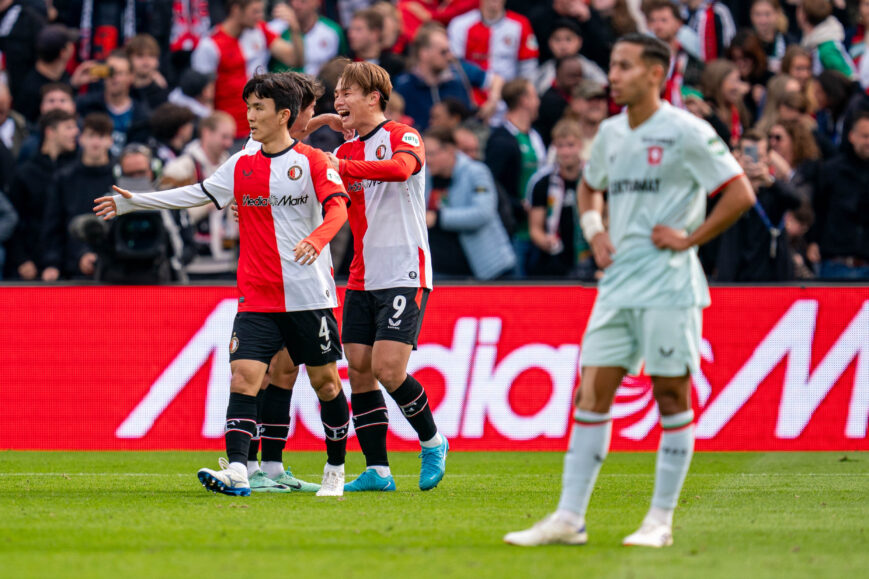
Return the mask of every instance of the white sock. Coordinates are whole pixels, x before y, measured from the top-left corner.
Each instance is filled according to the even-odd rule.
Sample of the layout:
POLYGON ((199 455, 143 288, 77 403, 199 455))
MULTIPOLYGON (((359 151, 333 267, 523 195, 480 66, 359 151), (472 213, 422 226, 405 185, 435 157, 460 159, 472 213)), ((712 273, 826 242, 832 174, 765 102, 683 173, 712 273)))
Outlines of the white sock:
POLYGON ((248 479, 248 474, 247 467, 245 463, 236 462, 229 463, 229 468, 232 469, 241 475, 243 475, 245 481, 249 480, 248 479))
POLYGON ((580 519, 584 518, 593 489, 602 464, 608 452, 612 425, 610 415, 579 410, 574 413, 575 423, 573 427, 568 451, 565 455, 561 498, 558 506, 559 512, 568 511, 580 519))
POLYGON ((333 472, 344 473, 344 464, 338 465, 332 465, 327 462, 324 468, 324 473, 333 472))
POLYGON ((659 524, 664 524, 672 528, 672 524, 674 511, 673 509, 663 509, 652 506, 644 519, 644 523, 649 522, 659 524))
POLYGON ((251 476, 260 469, 259 464, 257 461, 247 461, 247 473, 249 477, 251 476))
POLYGON ((420 441, 421 446, 424 448, 432 448, 437 447, 441 445, 443 441, 441 435, 437 432, 431 439, 424 441, 420 441))
POLYGON ((693 410, 661 417, 661 425, 663 429, 657 455, 654 493, 651 507, 670 512, 670 521, 672 521, 672 511, 676 508, 678 499, 693 456, 694 441, 693 410))
POLYGON ((390 466, 385 466, 378 465, 376 466, 370 466, 366 468, 370 470, 374 470, 380 477, 387 477, 391 475, 390 466))
POLYGON ((271 478, 275 478, 281 475, 285 472, 284 466, 281 461, 262 461, 262 469, 266 475, 271 478))

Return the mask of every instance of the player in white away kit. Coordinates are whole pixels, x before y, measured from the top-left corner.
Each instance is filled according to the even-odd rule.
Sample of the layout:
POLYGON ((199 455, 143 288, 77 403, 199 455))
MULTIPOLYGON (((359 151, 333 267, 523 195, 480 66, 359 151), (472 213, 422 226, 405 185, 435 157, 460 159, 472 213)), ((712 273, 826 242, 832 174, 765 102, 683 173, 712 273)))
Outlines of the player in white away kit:
POLYGON ((672 545, 672 516, 694 451, 693 414, 690 399, 690 371, 698 370, 702 307, 709 305, 709 293, 695 248, 720 234, 755 203, 751 186, 727 148, 707 123, 660 100, 659 94, 670 64, 669 47, 655 38, 632 34, 618 40, 612 52, 609 77, 615 102, 627 106, 626 112, 604 121, 596 137, 580 188, 579 201, 583 234, 590 240, 596 261, 605 271, 583 341, 581 386, 576 398, 575 422, 565 460, 561 498, 557 511, 527 530, 506 534, 504 541, 520 546, 586 543, 585 513, 597 476, 608 451, 611 432, 610 404, 626 372, 637 373, 642 361, 651 377, 663 431, 658 452, 652 505, 639 530, 624 539, 623 544, 656 547, 672 545), (603 189, 609 192, 609 232, 602 225, 603 189), (704 222, 707 194, 722 197, 704 222))
POLYGON ((345 298, 342 333, 348 362, 354 425, 368 467, 358 478, 345 486, 346 491, 392 491, 397 487, 389 469, 386 447, 388 419, 385 403, 378 381, 384 386, 418 434, 422 448, 419 486, 422 491, 435 488, 444 475, 448 442, 438 433, 423 386, 405 371, 411 352, 416 346, 432 275, 425 214, 424 149, 419 133, 408 126, 387 120, 383 113, 392 88, 388 74, 381 67, 367 62, 348 63, 335 89, 335 105, 344 129, 354 129, 359 136, 343 144, 330 159, 346 183, 352 202, 349 219, 354 239, 354 254, 345 298))
POLYGON ((325 154, 294 140, 287 131, 299 114, 300 92, 287 75, 255 75, 246 85, 243 93, 252 137, 262 142, 262 150, 238 152, 202 183, 155 193, 135 194, 116 188, 118 195, 96 199, 95 212, 105 218, 143 209, 176 209, 213 203, 220 209, 234 200, 238 204, 241 247, 238 270, 239 306, 229 347, 232 376, 225 432, 228 463, 221 459, 222 470, 201 469, 197 476, 207 489, 226 494, 247 496, 251 492, 246 464, 250 441, 257 431, 256 396, 271 358, 285 345, 294 362, 307 364, 307 372, 321 402, 321 417, 326 433, 327 461, 319 496, 340 496, 343 492, 346 437, 349 426, 349 412, 335 363, 342 355, 336 319, 331 309, 338 307, 328 243, 347 219, 347 193, 338 174, 329 164, 325 154))

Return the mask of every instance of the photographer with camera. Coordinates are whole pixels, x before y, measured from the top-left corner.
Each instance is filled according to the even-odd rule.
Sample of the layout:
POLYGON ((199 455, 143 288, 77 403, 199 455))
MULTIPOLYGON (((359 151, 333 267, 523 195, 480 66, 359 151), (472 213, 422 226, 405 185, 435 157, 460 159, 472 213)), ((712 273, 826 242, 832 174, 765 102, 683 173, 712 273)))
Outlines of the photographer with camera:
POLYGON ((769 147, 768 139, 755 131, 747 131, 740 139, 734 155, 749 179, 757 200, 753 208, 745 213, 733 226, 722 234, 718 254, 716 280, 734 282, 759 282, 790 281, 794 279, 794 271, 792 254, 785 227, 785 214, 802 206, 807 200, 788 184, 773 177, 770 170, 769 147))

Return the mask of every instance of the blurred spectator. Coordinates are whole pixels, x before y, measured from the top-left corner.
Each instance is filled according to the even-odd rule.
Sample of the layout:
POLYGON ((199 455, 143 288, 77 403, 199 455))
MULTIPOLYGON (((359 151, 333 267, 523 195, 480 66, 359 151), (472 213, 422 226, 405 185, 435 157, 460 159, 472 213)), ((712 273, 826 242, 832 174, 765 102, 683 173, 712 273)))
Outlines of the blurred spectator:
MULTIPOLYGON (((304 55, 304 64, 300 67, 293 67, 292 70, 316 76, 324 64, 333 58, 348 55, 348 48, 344 33, 339 24, 319 14, 322 0, 290 0, 289 4, 293 11, 299 23, 300 31, 303 37, 304 55)), ((285 20, 278 18, 269 23, 270 28, 288 42, 292 42, 292 33, 285 20)), ((291 70, 288 66, 273 58, 268 66, 270 70, 276 72, 291 70)))
POLYGON ((726 282, 756 282, 789 281, 794 278, 793 261, 785 225, 785 212, 798 209, 806 200, 785 182, 773 178, 770 171, 768 141, 759 133, 748 131, 740 139, 735 155, 750 181, 757 199, 753 208, 741 216, 738 221, 721 235, 718 254, 716 280, 726 282))
POLYGON ((139 34, 132 38, 125 47, 125 51, 131 62, 133 79, 131 94, 132 98, 146 104, 152 111, 166 102, 169 94, 168 83, 159 70, 160 58, 160 49, 156 40, 148 34, 139 34))
POLYGON ((162 166, 176 158, 193 138, 195 115, 188 108, 170 103, 165 103, 155 110, 151 117, 150 122, 151 133, 153 138, 149 143, 156 156, 160 161, 162 166))
POLYGON ((8 265, 10 275, 25 280, 36 280, 39 274, 39 265, 42 261, 41 236, 43 214, 46 210, 52 184, 52 177, 74 162, 79 131, 74 114, 63 110, 52 110, 44 114, 40 119, 41 146, 37 155, 31 160, 19 165, 15 173, 9 193, 9 197, 20 218, 15 234, 9 243, 8 265))
POLYGON ((848 135, 851 146, 838 156, 822 166, 817 193, 814 199, 814 206, 816 214, 815 233, 822 259, 820 277, 828 279, 869 279, 869 178, 869 112, 862 111, 855 116, 855 121, 848 135))
POLYGON ((816 107, 815 113, 819 129, 831 142, 838 146, 843 142, 844 124, 846 114, 854 94, 852 82, 844 75, 837 71, 825 70, 818 75, 812 84, 812 93, 816 107))
POLYGON ((113 127, 111 118, 103 113, 92 113, 85 117, 79 141, 82 151, 80 159, 58 172, 46 204, 41 233, 42 261, 39 265, 44 268, 41 275, 43 281, 56 281, 61 277, 78 279, 93 277, 97 256, 93 249, 69 234, 69 223, 78 215, 92 215, 93 199, 110 192, 115 180, 109 152, 113 144, 113 127))
POLYGON ((579 221, 577 198, 582 166, 580 155, 583 143, 582 130, 574 120, 562 120, 557 123, 552 131, 553 146, 556 152, 556 162, 540 171, 533 177, 530 192, 529 231, 531 240, 534 245, 526 265, 528 276, 565 277, 581 277, 592 279, 594 267, 579 271, 580 261, 586 262, 590 256, 589 248, 578 225, 579 221))
POLYGON ((668 44, 671 51, 671 71, 667 79, 663 95, 664 99, 677 107, 684 108, 681 92, 683 86, 699 86, 704 64, 692 51, 686 50, 679 32, 685 29, 681 19, 678 6, 670 0, 652 0, 644 5, 647 23, 654 36, 668 44))
MULTIPOLYGON (((171 188, 200 182, 209 177, 229 158, 236 130, 233 118, 226 113, 218 111, 202 120, 199 126, 200 138, 189 143, 180 156, 164 166, 160 188, 171 188)), ((186 210, 195 232, 195 240, 199 255, 186 269, 190 275, 226 274, 235 270, 235 252, 231 250, 236 244, 238 236, 237 224, 226 208, 219 210, 212 204, 186 210)))
POLYGON ((848 41, 849 54, 854 61, 857 68, 858 78, 861 86, 864 91, 869 91, 869 59, 863 59, 869 47, 869 36, 866 32, 866 28, 869 23, 869 0, 860 0, 858 9, 857 22, 855 26, 849 30, 848 41))
POLYGON ((40 114, 40 104, 43 87, 49 84, 58 83, 79 87, 95 80, 88 72, 96 62, 85 63, 79 66, 72 78, 66 71, 67 65, 73 55, 78 34, 61 25, 50 25, 43 28, 36 40, 37 60, 33 69, 29 71, 22 82, 14 107, 31 123, 35 123, 40 114))
POLYGON ((804 199, 813 199, 814 189, 820 156, 820 152, 809 128, 802 121, 789 121, 781 120, 769 130, 769 140, 771 150, 769 163, 777 180, 788 182, 804 199))
POLYGON ((85 116, 95 112, 107 114, 113 122, 114 128, 112 133, 113 139, 112 154, 116 156, 127 142, 145 143, 150 135, 148 125, 150 112, 146 105, 131 97, 132 76, 130 58, 122 51, 115 51, 109 55, 106 61, 108 76, 105 80, 103 91, 86 94, 77 99, 77 109, 80 115, 85 116))
POLYGON ((402 58, 383 47, 384 19, 380 12, 369 8, 358 12, 354 14, 347 33, 348 42, 354 59, 358 61, 367 61, 378 65, 385 69, 391 78, 395 78, 404 72, 405 64, 402 58))
MULTIPOLYGON (((631 33, 639 32, 639 25, 626 0, 591 0, 590 5, 593 11, 599 18, 604 44, 610 53, 618 37, 631 33)), ((642 14, 637 14, 642 19, 642 14)))
POLYGON ((473 160, 458 151, 451 132, 446 129, 432 129, 424 135, 426 154, 426 167, 430 174, 427 184, 427 223, 435 276, 472 276, 482 280, 496 279, 513 270, 516 260, 509 238, 498 214, 498 194, 491 174, 485 164, 473 160))
POLYGON ((812 76, 812 57, 811 52, 800 46, 796 45, 791 45, 786 50, 781 63, 781 72, 797 80, 800 84, 802 90, 807 94, 812 76))
POLYGON ((114 51, 122 48, 137 32, 144 24, 143 18, 147 19, 147 12, 151 12, 155 7, 152 3, 136 2, 128 0, 67 0, 54 2, 58 11, 58 21, 80 31, 81 37, 79 42, 77 58, 80 62, 92 60, 103 61, 114 51))
POLYGON ((716 0, 681 0, 683 18, 691 29, 695 31, 699 39, 700 53, 699 58, 707 63, 717 59, 723 58, 728 47, 736 32, 736 28, 729 8, 723 3, 716 0))
POLYGON ((451 55, 449 42, 445 29, 438 25, 428 24, 420 28, 413 42, 412 49, 415 59, 414 68, 396 78, 393 91, 405 97, 407 114, 414 119, 414 126, 421 131, 428 127, 430 117, 436 104, 451 99, 457 101, 468 110, 474 107, 472 89, 483 89, 489 91, 487 103, 482 107, 481 116, 488 118, 493 114, 500 98, 503 81, 497 74, 487 73, 477 66, 461 59, 455 60, 451 55))
POLYGON ((7 80, 13 99, 17 100, 19 90, 25 78, 36 62, 36 47, 34 41, 44 25, 44 20, 36 11, 17 0, 0 0, 0 63, 4 63, 7 80))
POLYGON ((817 277, 817 266, 816 259, 810 259, 809 243, 806 236, 814 222, 814 214, 810 205, 805 203, 798 208, 785 214, 785 229, 789 241, 794 271, 794 278, 800 280, 813 279, 817 277))
POLYGON ((568 19, 559 19, 555 24, 547 41, 552 57, 538 66, 535 81, 535 88, 540 95, 546 92, 554 83, 556 76, 556 61, 571 56, 579 55, 581 61, 583 78, 589 79, 604 85, 608 84, 607 73, 593 61, 579 54, 583 44, 580 26, 576 21, 568 19))
POLYGON ((797 11, 797 20, 803 33, 801 45, 811 52, 813 61, 812 73, 817 75, 826 70, 836 70, 851 79, 856 79, 856 68, 844 45, 845 33, 842 24, 832 15, 833 9, 830 0, 800 0, 797 11))
POLYGON ((414 119, 405 114, 406 102, 400 93, 392 93, 384 111, 384 116, 389 120, 401 123, 410 126, 414 126, 414 119))
MULTIPOLYGON (((75 102, 73 99, 73 89, 68 84, 60 83, 50 83, 42 86, 40 100, 39 111, 40 117, 48 112, 52 110, 63 110, 71 114, 75 115, 76 111, 75 102)), ((40 133, 32 131, 22 143, 18 156, 18 160, 21 164, 31 159, 36 155, 41 144, 40 133)))
POLYGON ((744 97, 749 91, 748 85, 742 81, 736 64, 727 60, 720 59, 708 62, 702 76, 702 91, 718 119, 727 129, 727 134, 721 136, 725 141, 733 146, 737 143, 741 135, 751 124, 751 119, 744 102, 744 97))
POLYGON ((470 118, 471 113, 461 101, 450 97, 433 105, 430 112, 428 125, 433 128, 444 128, 452 130, 457 128, 470 118))
POLYGON ((403 53, 415 37, 419 28, 427 23, 438 23, 445 27, 454 18, 479 7, 479 0, 398 0, 397 5, 401 20, 401 27, 398 40, 394 49, 397 53, 403 53))
POLYGON ((0 141, 10 152, 14 158, 17 158, 22 144, 28 135, 27 123, 23 116, 12 108, 12 96, 7 85, 0 80, 0 141))
POLYGON ((768 70, 766 56, 757 35, 749 29, 742 29, 735 35, 727 52, 727 58, 736 64, 742 81, 748 85, 749 89, 743 100, 750 118, 758 119, 760 108, 763 104, 767 84, 774 75, 768 70))
POLYGON ((6 256, 6 250, 4 245, 12 236, 18 222, 18 217, 14 208, 1 190, 0 193, 0 280, 3 280, 3 272, 5 268, 6 256))
POLYGON ((781 69, 781 62, 789 43, 785 35, 787 28, 787 21, 782 11, 778 0, 752 0, 750 10, 751 24, 760 41, 767 59, 767 67, 771 73, 778 74, 781 69))
POLYGON ((0 192, 4 192, 8 190, 14 173, 15 159, 6 146, 0 140, 0 192))
MULTIPOLYGON (((271 55, 288 66, 301 66, 304 55, 292 44, 279 38, 264 23, 264 0, 226 0, 227 18, 213 30, 210 36, 201 39, 191 57, 191 67, 202 74, 216 75, 214 108, 228 113, 235 119, 237 145, 242 146, 249 133, 245 102, 239 97, 247 81, 259 67, 265 68, 271 55)), ((287 6, 283 5, 286 10, 279 12, 300 44, 301 34, 293 13, 287 6)))
POLYGON ((399 45, 399 40, 402 35, 402 22, 400 13, 394 4, 390 1, 375 1, 370 8, 381 14, 384 21, 381 41, 382 49, 400 55, 404 53, 407 47, 406 45, 399 45))
POLYGON ((507 107, 504 123, 493 130, 486 145, 485 161, 492 173, 497 185, 502 188, 512 208, 512 223, 505 223, 509 233, 514 234, 514 247, 517 257, 518 275, 524 275, 523 265, 531 246, 527 227, 526 190, 530 178, 542 165, 545 158, 545 147, 539 134, 531 127, 538 114, 540 100, 531 82, 523 77, 509 82, 504 87, 502 95, 507 107))
POLYGON ((480 140, 476 133, 467 128, 457 127, 453 132, 453 136, 457 149, 475 161, 482 161, 482 154, 480 144, 480 140))
POLYGON ((605 87, 590 80, 584 80, 574 89, 568 110, 564 116, 577 122, 582 132, 582 147, 580 153, 580 157, 583 162, 588 161, 591 151, 591 144, 599 129, 601 123, 607 118, 608 112, 607 94, 605 87))
POLYGON ((556 66, 556 78, 554 83, 542 96, 540 100, 540 112, 534 126, 543 139, 545 146, 549 146, 551 139, 550 134, 554 126, 563 115, 572 97, 573 92, 583 79, 582 64, 579 54, 560 59, 556 66))
POLYGON ((779 107, 787 93, 795 93, 799 94, 800 88, 799 82, 795 79, 785 74, 778 74, 771 79, 767 84, 767 89, 765 94, 764 105, 762 112, 754 127, 763 134, 766 134, 771 126, 779 119, 779 107))
MULTIPOLYGON (((505 0, 480 0, 480 8, 469 12, 453 19, 448 26, 448 33, 451 50, 455 56, 465 59, 487 71, 500 75, 506 82, 520 77, 534 81, 539 51, 537 41, 528 20, 523 16, 514 12, 505 10, 505 0)), ((478 94, 477 103, 482 102, 482 95, 478 94)))
POLYGON ((182 76, 178 87, 174 88, 168 97, 168 102, 188 108, 197 117, 201 119, 210 115, 213 111, 215 92, 215 76, 201 73, 194 70, 188 70, 182 76))

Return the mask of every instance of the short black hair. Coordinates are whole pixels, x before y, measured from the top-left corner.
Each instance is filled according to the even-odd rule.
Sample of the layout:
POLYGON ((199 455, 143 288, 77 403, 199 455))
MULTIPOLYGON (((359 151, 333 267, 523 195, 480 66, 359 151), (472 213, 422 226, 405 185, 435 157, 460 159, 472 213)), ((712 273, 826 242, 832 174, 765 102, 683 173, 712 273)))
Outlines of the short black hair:
POLYGON ((438 141, 442 144, 447 145, 456 146, 456 143, 453 130, 443 127, 435 127, 427 130, 423 135, 424 138, 430 138, 438 141))
POLYGON ((153 111, 149 123, 152 134, 158 141, 167 142, 174 138, 182 127, 187 124, 195 121, 196 117, 194 113, 188 108, 172 103, 167 102, 162 104, 153 111))
POLYGON ((619 38, 615 43, 627 43, 637 45, 642 48, 642 52, 641 57, 648 63, 661 64, 665 71, 669 70, 671 59, 671 52, 669 46, 664 42, 654 37, 638 33, 630 33, 619 38))
POLYGON ((72 113, 59 109, 55 109, 47 112, 39 117, 38 124, 41 138, 44 139, 47 129, 55 129, 60 124, 71 120, 75 122, 76 116, 72 113))
POLYGON ((300 106, 300 110, 307 109, 312 103, 316 103, 325 93, 325 89, 322 82, 313 76, 293 71, 287 71, 280 74, 287 76, 290 80, 296 84, 300 92, 301 99, 300 106))
POLYGON ((452 117, 459 116, 460 122, 464 122, 471 117, 472 112, 468 108, 462 101, 454 97, 448 97, 439 102, 445 107, 448 114, 452 117))
POLYGON ((101 136, 111 136, 114 129, 114 123, 111 117, 107 114, 99 112, 93 112, 84 117, 82 131, 89 130, 101 136))
POLYGON ((299 115, 302 99, 302 92, 290 76, 278 73, 256 73, 245 85, 242 96, 245 103, 252 94, 262 99, 273 99, 276 112, 286 109, 290 111, 290 118, 287 125, 288 129, 292 126, 299 115))

